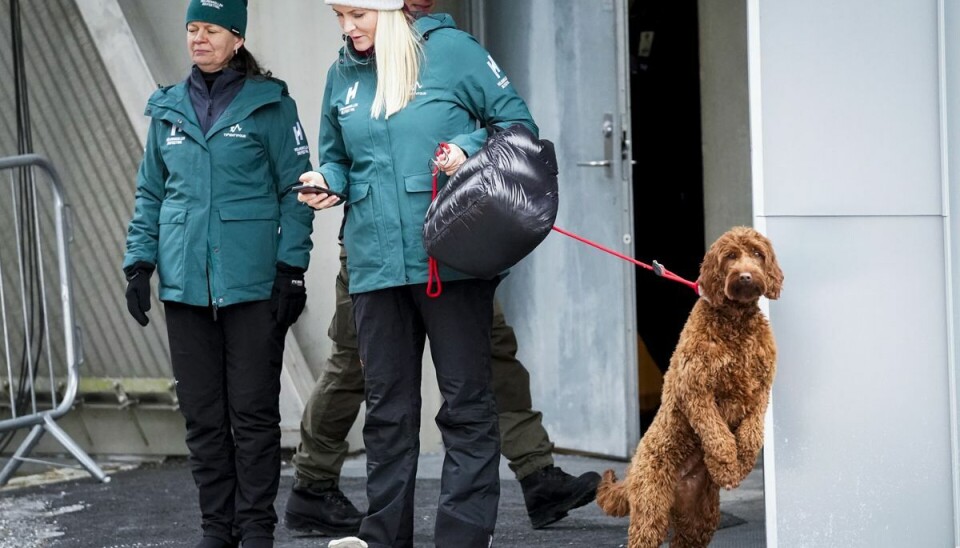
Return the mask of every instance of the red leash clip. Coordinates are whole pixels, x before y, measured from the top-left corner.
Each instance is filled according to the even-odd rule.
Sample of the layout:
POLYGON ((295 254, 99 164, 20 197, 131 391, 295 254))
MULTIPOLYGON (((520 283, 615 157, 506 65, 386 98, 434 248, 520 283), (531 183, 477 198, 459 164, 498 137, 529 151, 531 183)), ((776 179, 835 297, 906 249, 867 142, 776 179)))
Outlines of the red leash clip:
MULTIPOLYGON (((440 296, 442 292, 442 284, 439 273, 439 267, 437 261, 432 257, 428 257, 428 279, 426 293, 429 298, 436 298, 440 296)), ((432 177, 432 189, 431 202, 435 200, 438 193, 438 177, 440 170, 438 161, 445 160, 450 150, 449 144, 441 141, 436 150, 433 162, 432 177)))

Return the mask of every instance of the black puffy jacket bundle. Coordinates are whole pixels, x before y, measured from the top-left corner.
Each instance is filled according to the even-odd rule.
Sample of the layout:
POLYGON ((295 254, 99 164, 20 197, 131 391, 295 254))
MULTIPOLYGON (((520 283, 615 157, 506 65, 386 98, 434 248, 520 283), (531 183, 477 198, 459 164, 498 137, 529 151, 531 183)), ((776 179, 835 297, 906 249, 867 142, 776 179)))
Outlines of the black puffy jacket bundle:
POLYGON ((482 149, 467 160, 440 191, 427 212, 423 232, 426 252, 438 261, 458 271, 475 277, 489 279, 513 266, 537 247, 550 232, 558 213, 558 168, 554 146, 550 141, 537 139, 524 125, 516 124, 490 136, 482 149))

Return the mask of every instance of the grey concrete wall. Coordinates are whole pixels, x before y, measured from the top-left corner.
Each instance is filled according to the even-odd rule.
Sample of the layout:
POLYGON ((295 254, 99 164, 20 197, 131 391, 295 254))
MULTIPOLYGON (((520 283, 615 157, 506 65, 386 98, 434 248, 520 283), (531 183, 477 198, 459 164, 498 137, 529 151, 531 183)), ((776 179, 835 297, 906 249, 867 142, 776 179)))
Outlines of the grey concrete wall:
POLYGON ((187 0, 164 0, 160 1, 142 0, 116 0, 133 32, 145 60, 157 85, 171 85, 183 79, 190 65, 190 59, 186 45, 185 24, 185 16, 187 0))

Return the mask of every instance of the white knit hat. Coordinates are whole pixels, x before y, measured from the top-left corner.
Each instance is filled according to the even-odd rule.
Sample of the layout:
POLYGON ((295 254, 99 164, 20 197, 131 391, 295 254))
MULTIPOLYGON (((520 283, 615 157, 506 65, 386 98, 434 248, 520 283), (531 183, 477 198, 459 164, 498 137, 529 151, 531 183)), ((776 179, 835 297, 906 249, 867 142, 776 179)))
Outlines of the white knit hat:
POLYGON ((340 5, 363 9, 382 10, 397 10, 403 8, 404 4, 404 0, 324 0, 325 5, 340 5))

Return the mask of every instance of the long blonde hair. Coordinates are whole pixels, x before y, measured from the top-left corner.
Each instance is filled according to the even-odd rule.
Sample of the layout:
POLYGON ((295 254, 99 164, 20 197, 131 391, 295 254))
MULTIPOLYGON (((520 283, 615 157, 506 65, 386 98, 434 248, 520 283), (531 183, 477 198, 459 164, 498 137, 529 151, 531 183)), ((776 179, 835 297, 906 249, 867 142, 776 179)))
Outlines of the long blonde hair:
POLYGON ((422 47, 418 35, 409 22, 403 10, 379 11, 375 40, 375 57, 377 76, 377 86, 376 93, 371 109, 371 118, 379 118, 383 112, 385 119, 406 107, 413 96, 418 79, 422 54, 422 47))

